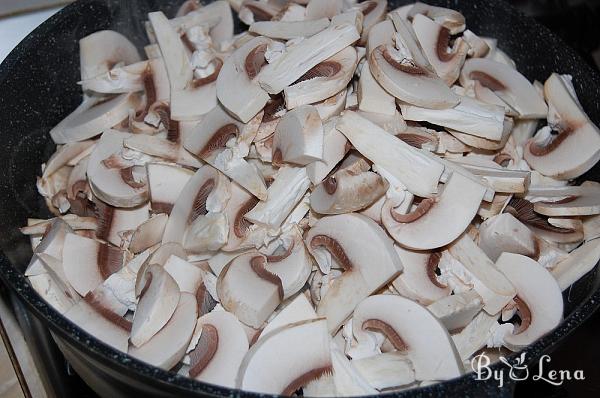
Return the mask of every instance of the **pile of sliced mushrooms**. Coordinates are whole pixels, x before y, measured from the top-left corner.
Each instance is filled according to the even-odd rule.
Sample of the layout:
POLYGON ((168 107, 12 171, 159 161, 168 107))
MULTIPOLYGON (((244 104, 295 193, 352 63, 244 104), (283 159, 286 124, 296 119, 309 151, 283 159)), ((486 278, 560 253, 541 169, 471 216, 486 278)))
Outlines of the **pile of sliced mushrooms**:
POLYGON ((544 83, 527 81, 497 41, 466 29, 464 16, 458 11, 416 3, 390 11, 386 0, 228 1, 203 5, 187 0, 172 20, 159 11, 148 14, 145 59, 125 36, 113 31, 99 31, 80 40, 82 104, 49 132, 58 149, 44 165, 37 186, 55 217, 49 220, 31 219, 21 231, 31 237, 34 254, 26 273, 34 289, 64 316, 105 343, 142 361, 207 383, 269 394, 320 396, 364 395, 413 388, 457 377, 471 371, 471 357, 484 351, 490 358, 521 350, 555 328, 563 318, 563 291, 595 267, 600 255, 600 183, 572 183, 600 160, 600 132, 581 107, 570 76, 553 73, 544 83), (234 36, 233 11, 250 29, 234 36))

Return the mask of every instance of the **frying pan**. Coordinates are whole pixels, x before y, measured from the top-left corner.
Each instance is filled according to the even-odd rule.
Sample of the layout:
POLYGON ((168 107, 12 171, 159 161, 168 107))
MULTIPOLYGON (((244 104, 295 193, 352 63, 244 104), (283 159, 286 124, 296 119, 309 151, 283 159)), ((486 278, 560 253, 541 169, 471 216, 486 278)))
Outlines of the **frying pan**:
MULTIPOLYGON (((91 0, 77 2, 65 8, 39 27, 22 42, 0 66, 0 141, 3 151, 0 157, 0 249, 0 276, 21 303, 51 331, 59 348, 76 372, 100 395, 110 398, 141 395, 164 397, 186 396, 190 397, 219 396, 258 397, 259 395, 201 383, 148 365, 106 346, 68 321, 52 308, 31 288, 23 274, 31 253, 28 239, 20 234, 18 228, 26 223, 26 217, 50 217, 41 197, 36 192, 35 183, 42 162, 48 159, 55 149, 47 132, 80 103, 78 39, 98 30, 112 29, 123 33, 140 47, 146 42, 143 24, 147 13, 160 9, 171 17, 180 1, 156 0, 91 0)), ((490 0, 429 0, 431 4, 457 9, 465 15, 470 29, 481 35, 497 37, 500 47, 514 59, 520 71, 529 79, 543 81, 554 71, 571 74, 582 104, 595 124, 600 123, 600 76, 565 44, 546 29, 502 1, 490 0)), ((600 306, 597 267, 568 290, 565 296, 565 320, 559 327, 524 351, 528 360, 533 361, 552 350, 600 306)), ((479 381, 471 374, 457 379, 426 387, 387 395, 397 397, 462 396, 512 396, 513 384, 509 379, 503 389, 494 381, 479 381)), ((583 179, 600 181, 600 167, 595 167, 583 179)), ((410 1, 389 1, 391 7, 400 6, 410 1)), ((499 362, 491 369, 500 369, 507 366, 499 362)))

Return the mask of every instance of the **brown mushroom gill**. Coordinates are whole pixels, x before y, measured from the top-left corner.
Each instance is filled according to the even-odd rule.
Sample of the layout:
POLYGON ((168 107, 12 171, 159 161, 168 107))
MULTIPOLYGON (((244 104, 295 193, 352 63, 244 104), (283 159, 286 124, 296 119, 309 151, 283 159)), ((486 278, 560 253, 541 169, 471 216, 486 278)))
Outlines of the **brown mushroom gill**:
POLYGON ((131 187, 135 189, 140 189, 146 186, 146 182, 141 182, 136 180, 133 174, 134 168, 137 166, 129 166, 131 167, 127 167, 120 170, 120 174, 122 181, 131 187))
POLYGON ((260 72, 263 66, 265 66, 267 62, 265 58, 265 54, 267 49, 267 44, 261 44, 250 51, 248 55, 245 60, 244 67, 247 75, 250 80, 253 80, 260 72))
POLYGON ((203 371, 213 358, 217 351, 219 343, 219 338, 217 328, 210 324, 203 324, 202 327, 201 337, 195 349, 189 354, 190 358, 190 368, 189 373, 190 377, 194 378, 199 375, 203 371))
POLYGON ((568 137, 574 133, 575 129, 569 126, 563 129, 557 134, 553 136, 550 142, 545 145, 541 145, 538 143, 532 142, 529 148, 529 152, 534 156, 544 156, 549 154, 556 150, 568 137))
POLYGON ((136 114, 134 120, 138 122, 143 122, 145 118, 148 113, 150 108, 156 101, 156 88, 154 84, 154 77, 150 65, 149 63, 142 75, 142 80, 146 97, 146 103, 144 108, 140 113, 136 114))
POLYGON ((436 51, 438 57, 441 62, 449 62, 456 56, 457 52, 449 52, 448 49, 450 45, 450 30, 444 27, 442 27, 439 31, 438 35, 436 51))
POLYGON ((97 225, 96 234, 97 238, 106 241, 108 240, 108 237, 111 231, 113 221, 114 213, 115 208, 104 203, 97 199, 93 202, 94 208, 94 215, 97 220, 97 225))
POLYGON ((344 249, 337 240, 326 235, 315 235, 311 240, 310 244, 312 249, 324 248, 329 251, 340 267, 342 267, 345 271, 349 271, 354 268, 352 263, 346 253, 344 249))
POLYGON ((169 215, 170 215, 174 205, 171 203, 153 201, 151 205, 153 213, 158 214, 163 213, 169 215))
POLYGON ((416 209, 411 212, 407 214, 400 214, 393 208, 390 209, 390 215, 396 222, 401 223, 411 223, 416 221, 421 218, 429 212, 436 202, 435 198, 426 198, 421 201, 418 205, 416 209))
POLYGON ((102 302, 93 292, 89 292, 84 298, 85 302, 91 306, 94 310, 94 311, 114 325, 128 332, 131 332, 132 322, 125 319, 112 311, 108 308, 104 306, 102 302))
POLYGON ((533 227, 556 233, 568 234, 576 231, 572 229, 556 227, 548 222, 548 218, 540 215, 534 211, 534 204, 525 199, 519 198, 513 198, 506 207, 505 212, 509 213, 522 222, 533 227))
POLYGON ((426 144, 432 142, 432 139, 422 135, 410 133, 401 133, 395 136, 397 137, 407 144, 413 147, 420 149, 426 144))
POLYGON ((437 278, 436 270, 437 270, 441 257, 441 252, 434 252, 429 255, 427 263, 427 274, 432 283, 436 286, 442 289, 448 288, 447 286, 439 282, 437 278))
POLYGON ((205 284, 202 282, 196 291, 196 298, 199 317, 206 314, 213 310, 217 303, 212 297, 206 288, 205 284))
POLYGON ((294 240, 292 242, 288 248, 282 253, 278 254, 274 254, 267 256, 266 256, 268 264, 269 263, 275 263, 280 262, 288 258, 291 254, 293 250, 295 245, 295 244, 294 240))
POLYGON ((196 195, 194 199, 190 213, 188 217, 188 224, 192 223, 200 216, 207 214, 206 203, 208 197, 214 188, 216 184, 214 179, 209 179, 201 186, 196 195))
POLYGON ((365 1, 360 4, 362 7, 362 12, 364 16, 366 16, 370 14, 377 6, 377 2, 373 1, 365 1))
POLYGON ((493 159, 493 161, 501 166, 506 167, 507 167, 512 158, 509 154, 503 153, 499 153, 501 154, 497 154, 493 159))
POLYGON ((282 281, 278 276, 271 272, 266 269, 267 258, 261 256, 257 256, 250 259, 250 264, 251 268, 256 275, 261 279, 270 283, 276 286, 278 290, 279 299, 283 300, 284 295, 282 281))
POLYGON ((198 156, 202 158, 208 156, 217 150, 225 148, 227 143, 230 139, 235 138, 239 135, 239 131, 238 127, 234 123, 230 123, 219 128, 212 136, 206 144, 199 153, 198 156))
POLYGON ((259 200, 253 196, 252 198, 242 205, 238 211, 234 219, 233 230, 236 237, 241 238, 245 237, 252 223, 243 217, 258 204, 259 200))
POLYGON ((283 164, 283 155, 281 149, 277 148, 273 151, 272 160, 272 164, 276 166, 282 166, 283 164))
POLYGON ((531 323, 532 319, 532 315, 530 310, 527 304, 517 295, 514 299, 519 316, 521 320, 518 328, 515 329, 513 333, 516 335, 524 332, 528 328, 531 323))
POLYGON ((507 87, 504 84, 494 77, 484 72, 478 71, 472 71, 469 75, 469 79, 479 81, 481 85, 493 91, 501 91, 506 90, 507 87))
POLYGON ((362 329, 381 333, 391 342, 395 349, 401 352, 406 351, 408 347, 399 334, 388 324, 378 319, 370 319, 363 322, 362 329))
POLYGON ((340 63, 332 61, 323 61, 312 68, 297 80, 294 84, 313 79, 318 78, 330 78, 336 75, 341 71, 342 67, 340 63))
POLYGON ((335 176, 329 176, 323 183, 324 188, 326 192, 330 195, 332 195, 336 192, 337 188, 337 181, 335 176))
POLYGON ((201 78, 194 79, 192 82, 192 88, 199 88, 205 86, 214 82, 216 82, 222 67, 224 63, 220 58, 215 58, 213 61, 215 70, 209 75, 205 77, 201 78))
POLYGON ((333 366, 326 366, 314 369, 307 372, 293 380, 281 393, 282 396, 292 396, 296 391, 305 386, 311 382, 319 379, 326 375, 333 375, 333 366))
POLYGON ((267 103, 264 108, 264 112, 262 120, 262 123, 267 123, 275 120, 280 117, 276 116, 279 112, 283 111, 286 109, 285 105, 285 101, 282 95, 280 93, 279 95, 273 96, 271 98, 267 103))
POLYGON ((104 281, 105 280, 114 273, 119 271, 123 266, 123 255, 121 250, 108 244, 100 244, 99 247, 97 256, 98 260, 98 270, 104 281))
POLYGON ((255 4, 244 4, 244 6, 252 12, 253 16, 255 22, 269 21, 274 17, 271 14, 259 7, 254 5, 255 4))
POLYGON ((423 68, 411 62, 404 63, 399 61, 394 58, 387 48, 381 46, 375 51, 380 51, 384 59, 389 65, 398 70, 405 73, 415 75, 427 75, 427 71, 423 68))

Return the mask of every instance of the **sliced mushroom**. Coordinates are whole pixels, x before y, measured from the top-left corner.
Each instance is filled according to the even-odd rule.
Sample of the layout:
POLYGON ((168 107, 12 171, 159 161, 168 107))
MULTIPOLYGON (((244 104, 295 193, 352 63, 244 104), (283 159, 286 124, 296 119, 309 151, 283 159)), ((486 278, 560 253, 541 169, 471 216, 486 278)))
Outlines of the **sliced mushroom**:
POLYGON ((247 25, 251 25, 256 22, 263 21, 268 21, 275 17, 280 12, 281 8, 278 6, 269 2, 248 0, 244 0, 238 13, 239 19, 247 25))
POLYGON ((272 63, 262 68, 258 77, 261 87, 271 94, 277 94, 295 82, 317 65, 336 54, 356 41, 360 37, 355 26, 348 24, 332 26, 304 40, 298 44, 289 48, 287 52, 272 63))
POLYGON ((172 27, 179 32, 185 32, 195 26, 206 26, 210 27, 209 33, 212 40, 218 47, 233 39, 234 33, 234 23, 230 5, 231 1, 221 1, 223 0, 201 5, 203 6, 191 10, 187 14, 174 18, 169 21, 172 27))
POLYGON ((451 289, 439 281, 436 274, 438 264, 442 254, 438 252, 419 252, 407 250, 395 245, 395 249, 403 265, 403 272, 392 283, 394 287, 400 294, 417 302, 422 305, 429 305, 450 295, 451 289))
POLYGON ((465 88, 472 80, 477 80, 484 86, 495 92, 502 100, 506 102, 518 112, 521 118, 526 119, 533 119, 546 117, 548 111, 548 107, 530 82, 516 70, 511 68, 504 64, 487 59, 479 58, 473 58, 466 61, 462 70, 460 78, 461 83, 465 88))
POLYGON ((321 218, 306 236, 305 240, 308 249, 315 259, 324 273, 328 273, 333 265, 344 270, 343 274, 335 279, 325 295, 321 300, 317 308, 317 313, 321 316, 327 316, 328 328, 331 333, 335 333, 357 304, 366 297, 379 289, 397 276, 402 269, 402 264, 394 249, 392 241, 385 233, 381 227, 372 220, 364 216, 350 213, 342 215, 330 216, 321 218), (379 264, 375 269, 368 266, 374 263, 379 264))
POLYGON ((518 329, 504 338, 504 345, 514 351, 529 345, 558 326, 563 317, 563 300, 560 288, 552 275, 535 261, 527 257, 510 253, 503 253, 496 263, 497 268, 505 275, 516 288, 517 294, 515 300, 521 320, 518 329))
POLYGON ((317 315, 312 305, 307 298, 305 294, 301 293, 291 300, 274 318, 270 320, 261 332, 257 340, 259 341, 273 331, 285 326, 298 322, 307 320, 316 319, 317 315))
POLYGON ((528 194, 541 199, 535 199, 534 206, 534 212, 550 217, 569 216, 579 216, 594 215, 600 213, 600 185, 593 183, 588 183, 578 187, 564 187, 535 189, 528 194))
POLYGON ((486 345, 491 333, 490 331, 497 323, 498 315, 491 315, 484 311, 480 311, 466 327, 458 333, 453 335, 452 339, 459 354, 462 361, 467 360, 475 353, 486 345))
POLYGON ((151 208, 154 213, 161 213, 170 214, 172 209, 175 204, 177 199, 184 188, 194 174, 192 170, 175 165, 163 163, 147 163, 148 182, 151 208))
POLYGON ((492 140, 457 131, 452 129, 446 129, 450 134, 465 144, 472 147, 484 150, 493 151, 499 150, 505 147, 507 142, 510 137, 513 125, 514 124, 513 119, 506 117, 504 120, 502 135, 500 140, 492 140))
POLYGON ((509 213, 504 213, 490 218, 480 225, 478 241, 480 247, 492 261, 496 261, 499 256, 504 252, 508 252, 522 255, 534 258, 539 255, 539 248, 536 237, 528 228, 509 213))
POLYGON ((163 328, 159 331, 147 342, 138 348, 134 346, 129 347, 128 354, 138 359, 148 363, 154 366, 169 370, 175 366, 184 356, 193 333, 197 318, 197 305, 195 295, 183 292, 180 296, 177 306, 173 314, 163 328))
POLYGON ((530 179, 530 171, 509 170, 498 166, 490 167, 469 163, 468 158, 460 159, 459 160, 460 165, 475 175, 480 177, 489 184, 489 186, 499 193, 525 193, 529 187, 530 179))
MULTIPOLYGON (((124 140, 123 145, 127 148, 155 157, 160 158, 166 162, 173 162, 183 166, 197 168, 201 167, 203 163, 194 157, 183 148, 183 132, 180 125, 184 122, 178 122, 168 119, 166 137, 159 135, 150 136, 143 134, 136 134, 124 140)), ((168 108, 164 114, 162 108, 160 112, 161 116, 167 114, 168 108)))
POLYGON ((361 10, 355 9, 350 9, 345 12, 336 15, 331 18, 331 25, 340 25, 348 23, 355 25, 359 34, 363 33, 362 32, 364 20, 364 15, 361 10))
POLYGON ((398 351, 406 353, 414 368, 415 380, 445 380, 461 376, 464 371, 458 354, 446 329, 439 320, 423 307, 409 299, 394 295, 376 295, 365 299, 356 307, 353 317, 353 333, 358 342, 368 337, 366 331, 376 331, 384 334, 398 351), (414 325, 421 325, 417 329, 414 325))
POLYGON ((184 235, 183 242, 183 246, 186 251, 192 254, 204 254, 209 255, 218 250, 227 243, 229 228, 227 217, 221 212, 216 213, 208 213, 202 217, 195 218, 188 227, 184 235))
MULTIPOLYGON (((394 36, 396 32, 394 25, 391 20, 387 19, 386 20, 379 22, 372 27, 369 33, 368 38, 366 45, 366 57, 370 56, 373 51, 374 50, 381 45, 394 45, 394 36)), ((362 69, 360 72, 362 73, 362 69)))
POLYGON ((357 51, 350 45, 333 56, 321 62, 307 72, 294 83, 284 89, 285 102, 288 109, 294 109, 306 104, 311 104, 325 100, 344 90, 352 78, 358 62, 357 51))
POLYGON ((343 133, 360 153, 377 165, 382 167, 389 171, 413 193, 425 197, 432 197, 437 191, 438 182, 444 171, 444 167, 432 159, 428 158, 423 154, 356 113, 347 110, 336 124, 336 128, 343 133), (369 131, 368 135, 363 133, 369 131))
POLYGON ((461 38, 456 39, 449 52, 450 30, 442 25, 435 22, 428 17, 421 14, 416 14, 413 19, 413 25, 415 33, 424 52, 437 74, 441 78, 450 86, 458 79, 461 69, 466 59, 469 49, 469 45, 461 38))
POLYGON ((463 32, 463 38, 469 47, 468 56, 475 58, 481 58, 486 56, 491 50, 490 46, 486 42, 485 40, 477 35, 473 32, 468 29, 463 32))
POLYGON ((341 13, 344 5, 342 0, 311 0, 307 2, 305 14, 307 20, 317 20, 320 18, 332 18, 337 15, 341 13))
POLYGON ((336 119, 324 123, 323 128, 323 154, 322 159, 308 164, 306 168, 308 176, 312 184, 316 185, 322 182, 327 176, 344 157, 347 152, 347 147, 348 141, 343 134, 336 129, 336 119))
POLYGON ((441 247, 453 241, 464 232, 476 214, 485 194, 486 188, 459 173, 454 173, 445 185, 439 197, 423 199, 416 208, 407 214, 401 214, 393 206, 393 202, 389 200, 382 210, 382 221, 388 232, 401 246, 416 250, 427 250, 441 247))
POLYGON ((42 272, 27 276, 29 281, 29 282, 35 291, 52 307, 61 314, 65 314, 67 312, 77 303, 79 297, 76 293, 74 297, 64 288, 63 284, 59 281, 57 276, 49 272, 42 272))
POLYGON ((252 346, 242 362, 236 380, 236 387, 247 391, 288 396, 311 381, 331 372, 330 339, 327 329, 327 323, 325 319, 320 318, 294 323, 280 328, 267 335, 252 346), (264 372, 267 365, 270 371, 264 372))
POLYGON ((199 267, 190 263, 176 255, 171 255, 164 264, 163 267, 176 282, 181 292, 189 293, 195 295, 202 284, 204 279, 203 276, 206 272, 199 267))
POLYGON ((351 170, 346 170, 342 169, 326 179, 315 188, 310 197, 311 208, 315 211, 322 214, 338 214, 354 212, 365 208, 372 204, 378 199, 384 195, 390 185, 380 176, 376 173, 368 171, 357 173, 351 170))
POLYGON ((471 277, 474 290, 481 296, 484 305, 483 309, 490 315, 496 315, 513 299, 517 291, 509 279, 503 275, 495 265, 467 234, 464 234, 449 246, 448 250, 452 257, 459 261, 471 277))
POLYGON ((361 72, 357 94, 359 103, 359 108, 361 111, 379 113, 391 116, 395 115, 396 111, 396 105, 395 98, 382 88, 373 76, 368 63, 365 63, 361 72))
POLYGON ((539 134, 526 144, 524 152, 524 158, 531 167, 543 174, 557 179, 566 180, 578 177, 587 171, 600 160, 600 133, 597 127, 589 118, 563 79, 558 74, 552 74, 544 86, 544 93, 552 111, 556 114, 556 125, 551 127, 558 130, 558 135, 543 136, 539 134))
POLYGON ((217 291, 220 302, 225 309, 233 313, 243 323, 254 328, 259 328, 281 302, 283 298, 283 288, 281 279, 267 268, 267 258, 258 252, 250 252, 237 257, 227 265, 219 275, 217 283, 217 291))
POLYGON ((47 179, 54 173, 64 166, 69 165, 76 159, 75 166, 78 162, 78 158, 87 156, 93 149, 95 141, 91 140, 84 141, 68 143, 60 147, 47 161, 43 170, 42 179, 47 179))
POLYGON ((68 234, 73 234, 74 231, 67 223, 60 219, 55 219, 44 227, 44 231, 42 233, 42 239, 34 251, 34 255, 27 268, 25 271, 25 276, 31 276, 40 274, 46 272, 43 265, 43 262, 39 261, 39 257, 36 255, 44 254, 52 257, 62 262, 65 239, 68 234))
MULTIPOLYGON (((106 241, 118 247, 125 247, 131 242, 132 234, 146 222, 149 218, 149 205, 145 204, 141 206, 133 208, 119 208, 111 206, 97 199, 94 201, 95 207, 95 213, 98 225, 96 229, 96 238, 106 241)), ((132 252, 138 253, 153 245, 148 246, 132 252)))
POLYGON ((328 27, 330 23, 328 18, 312 19, 300 21, 262 21, 253 23, 250 27, 248 31, 254 33, 259 36, 265 36, 274 39, 279 39, 288 40, 300 37, 309 37, 323 30, 328 27))
POLYGON ((139 348, 151 340, 167 323, 174 313, 178 305, 181 294, 177 283, 163 267, 156 264, 148 266, 142 276, 143 286, 139 296, 139 301, 134 316, 131 331, 131 335, 130 340, 132 345, 139 348))
POLYGON ((447 8, 434 6, 420 2, 416 2, 412 8, 408 11, 407 16, 409 20, 414 19, 417 14, 422 14, 450 30, 450 34, 455 35, 462 32, 465 28, 465 17, 459 12, 455 10, 447 8))
POLYGON ((101 30, 85 37, 79 41, 80 55, 81 80, 85 80, 96 77, 110 71, 115 66, 120 64, 125 65, 133 64, 141 60, 140 56, 134 44, 121 34, 117 32, 109 30, 101 30))
POLYGON ((190 363, 189 376, 203 382, 215 384, 231 388, 235 387, 237 374, 243 359, 247 353, 249 346, 244 327, 234 315, 225 311, 214 311, 199 318, 195 330, 201 330, 200 339, 194 349, 190 354, 190 363))
POLYGON ((361 2, 357 5, 359 9, 362 13, 364 17, 363 22, 361 37, 361 42, 365 42, 369 34, 372 27, 379 22, 385 19, 387 8, 388 2, 385 0, 369 0, 361 2))
POLYGON ((90 90, 97 93, 108 94, 116 94, 134 92, 144 90, 144 74, 148 72, 149 66, 148 61, 142 61, 130 65, 126 65, 112 68, 105 73, 101 74, 80 82, 84 91, 90 90))
POLYGON ((570 286, 594 268, 600 260, 600 240, 596 239, 585 243, 581 246, 574 250, 565 258, 557 263, 555 267, 551 270, 552 276, 556 279, 561 290, 564 291, 570 286))
POLYGON ((281 119, 274 133, 273 146, 273 163, 278 164, 282 164, 282 162, 304 165, 323 159, 323 128, 321 119, 315 107, 308 105, 303 105, 285 114, 281 119))
POLYGON ((373 387, 380 391, 396 387, 408 385, 412 384, 415 380, 414 370, 411 362, 405 353, 399 352, 388 352, 377 355, 350 361, 359 374, 373 387))
POLYGON ((481 310, 483 306, 482 300, 478 293, 472 290, 458 293, 443 298, 427 306, 427 309, 442 322, 449 332, 462 329, 468 325, 472 320, 481 310))

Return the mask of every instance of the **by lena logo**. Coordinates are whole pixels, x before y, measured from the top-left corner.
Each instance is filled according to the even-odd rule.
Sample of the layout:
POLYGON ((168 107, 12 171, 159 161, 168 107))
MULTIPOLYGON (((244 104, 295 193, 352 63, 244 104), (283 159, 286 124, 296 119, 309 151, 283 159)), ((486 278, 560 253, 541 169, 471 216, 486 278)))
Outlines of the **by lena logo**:
POLYGON ((498 359, 508 367, 508 374, 506 374, 507 368, 491 370, 491 360, 484 352, 472 358, 471 366, 476 375, 476 379, 481 381, 493 379, 497 381, 499 388, 503 387, 507 379, 514 381, 519 381, 526 380, 530 378, 535 381, 543 381, 556 386, 562 385, 565 381, 576 380, 584 380, 585 378, 583 370, 577 370, 573 371, 567 370, 547 370, 544 366, 549 364, 551 361, 550 355, 543 355, 539 360, 537 373, 530 375, 530 371, 526 359, 526 353, 523 353, 512 362, 502 356, 498 359))

